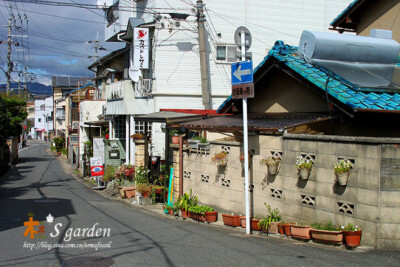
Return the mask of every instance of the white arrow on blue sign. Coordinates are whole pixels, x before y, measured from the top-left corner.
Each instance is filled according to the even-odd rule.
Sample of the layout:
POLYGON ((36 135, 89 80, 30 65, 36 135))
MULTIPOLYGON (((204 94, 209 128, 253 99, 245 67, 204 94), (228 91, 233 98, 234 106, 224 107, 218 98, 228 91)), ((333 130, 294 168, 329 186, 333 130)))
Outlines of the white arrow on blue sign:
POLYGON ((235 63, 232 63, 231 73, 232 75, 232 85, 244 84, 253 83, 253 62, 254 61, 251 60, 247 61, 243 61, 235 63))

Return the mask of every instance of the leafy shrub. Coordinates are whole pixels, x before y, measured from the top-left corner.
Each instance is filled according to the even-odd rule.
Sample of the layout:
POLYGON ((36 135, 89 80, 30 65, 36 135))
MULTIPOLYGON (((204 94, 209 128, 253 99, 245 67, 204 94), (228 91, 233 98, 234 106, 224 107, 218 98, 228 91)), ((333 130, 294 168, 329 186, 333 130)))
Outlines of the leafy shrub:
POLYGON ((60 151, 63 155, 67 155, 68 152, 66 148, 61 148, 60 151))
POLYGON ((263 219, 258 222, 258 226, 265 230, 267 230, 271 222, 276 222, 281 221, 281 218, 279 210, 277 208, 273 209, 268 205, 265 203, 264 204, 268 211, 268 213, 264 219, 263 219))
POLYGON ((191 213, 205 214, 205 212, 210 212, 214 211, 214 208, 206 206, 193 206, 188 209, 191 213))
POLYGON ((57 152, 61 152, 61 149, 64 148, 65 144, 65 139, 61 137, 54 137, 53 140, 55 147, 57 152))
POLYGON ((111 165, 107 165, 105 168, 105 170, 103 178, 104 181, 109 182, 115 179, 115 175, 114 174, 116 170, 116 167, 111 165))

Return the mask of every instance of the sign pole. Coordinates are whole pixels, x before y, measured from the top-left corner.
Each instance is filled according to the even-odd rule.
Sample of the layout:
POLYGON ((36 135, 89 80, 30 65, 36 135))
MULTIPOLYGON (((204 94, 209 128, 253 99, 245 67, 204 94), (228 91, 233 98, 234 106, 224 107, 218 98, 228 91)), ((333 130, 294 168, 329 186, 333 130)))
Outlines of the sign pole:
MULTIPOLYGON (((250 234, 251 225, 250 224, 250 210, 249 187, 249 175, 248 171, 249 167, 248 142, 248 138, 247 103, 247 99, 246 97, 242 99, 243 119, 243 128, 244 162, 245 185, 245 201, 246 223, 246 234, 250 234)), ((245 35, 245 31, 241 31, 241 53, 242 61, 245 61, 245 53, 246 49, 245 45, 246 39, 245 35)))

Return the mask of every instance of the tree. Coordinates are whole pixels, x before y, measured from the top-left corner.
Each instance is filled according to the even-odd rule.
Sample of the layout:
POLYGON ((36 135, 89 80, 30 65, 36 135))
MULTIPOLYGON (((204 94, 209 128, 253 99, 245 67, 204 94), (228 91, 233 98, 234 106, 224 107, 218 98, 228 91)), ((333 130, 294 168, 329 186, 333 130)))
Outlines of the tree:
POLYGON ((16 136, 22 133, 22 128, 21 124, 23 123, 26 118, 28 114, 26 110, 26 104, 25 97, 20 95, 10 95, 0 94, 0 143, 2 143, 6 140, 11 136, 16 136))

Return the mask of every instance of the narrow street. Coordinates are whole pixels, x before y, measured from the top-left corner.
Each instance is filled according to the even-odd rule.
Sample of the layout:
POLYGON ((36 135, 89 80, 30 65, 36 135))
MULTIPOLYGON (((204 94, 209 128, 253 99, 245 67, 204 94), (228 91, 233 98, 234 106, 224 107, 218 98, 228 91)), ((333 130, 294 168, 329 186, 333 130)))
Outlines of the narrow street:
POLYGON ((20 163, 3 176, 0 181, 0 266, 88 266, 92 264, 96 266, 268 266, 398 266, 400 262, 400 254, 396 251, 371 251, 367 252, 347 251, 327 246, 320 246, 280 239, 255 236, 247 237, 244 234, 222 229, 216 229, 203 224, 187 223, 150 214, 134 207, 130 207, 122 203, 105 198, 74 179, 71 175, 65 173, 58 159, 46 153, 50 144, 40 141, 30 141, 27 148, 20 151, 20 163), (28 213, 33 213, 33 220, 43 222, 45 229, 41 240, 37 234, 34 239, 24 235, 26 229, 24 222, 29 220, 28 213), (96 249, 92 247, 65 247, 68 245, 99 244, 109 246, 96 249), (47 249, 46 245, 58 244, 59 247, 47 249), (54 219, 53 223, 47 217, 50 213, 54 219), (110 237, 103 229, 109 228, 110 237), (32 248, 28 247, 30 243, 36 245, 32 248), (89 231, 94 225, 96 230, 89 231), (83 228, 89 229, 84 233, 83 228))

